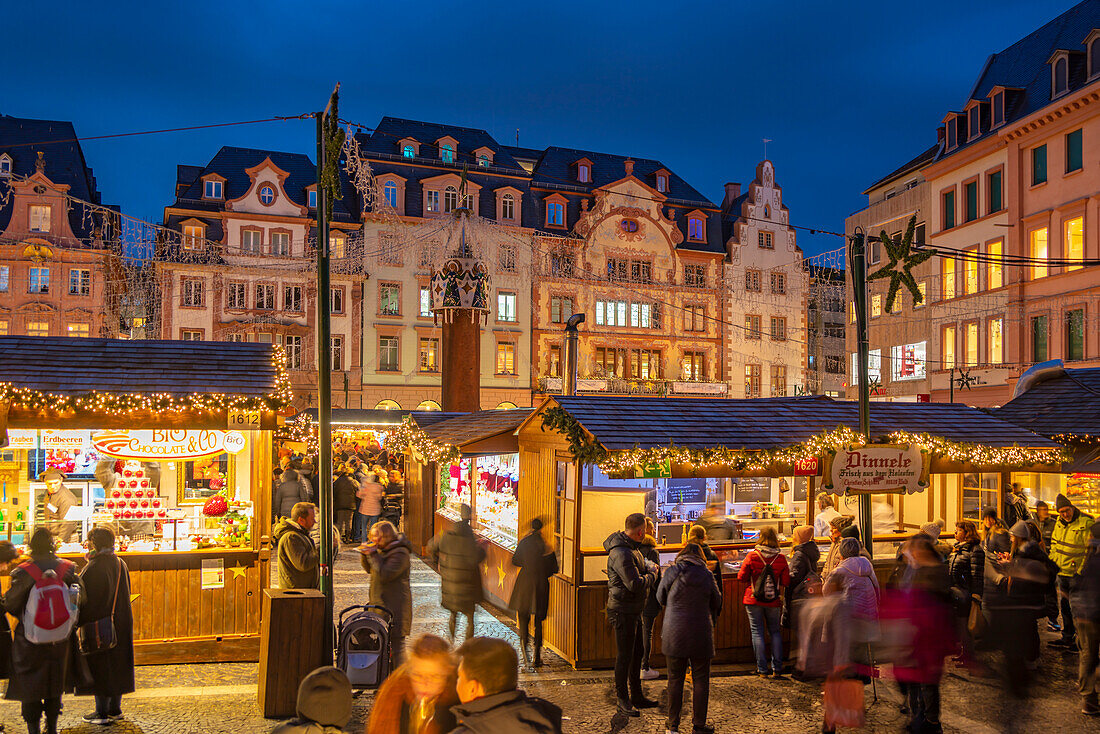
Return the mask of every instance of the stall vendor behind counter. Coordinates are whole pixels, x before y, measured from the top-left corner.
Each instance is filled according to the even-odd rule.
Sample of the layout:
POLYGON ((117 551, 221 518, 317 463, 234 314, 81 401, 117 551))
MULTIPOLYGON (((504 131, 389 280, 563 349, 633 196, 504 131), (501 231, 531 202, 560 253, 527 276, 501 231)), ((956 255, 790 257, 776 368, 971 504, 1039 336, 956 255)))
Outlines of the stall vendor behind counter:
POLYGON ((51 468, 42 472, 38 478, 46 484, 46 492, 43 500, 44 510, 44 520, 49 530, 62 542, 68 542, 78 527, 78 523, 66 520, 71 509, 79 504, 68 488, 62 483, 66 476, 60 470, 51 468))

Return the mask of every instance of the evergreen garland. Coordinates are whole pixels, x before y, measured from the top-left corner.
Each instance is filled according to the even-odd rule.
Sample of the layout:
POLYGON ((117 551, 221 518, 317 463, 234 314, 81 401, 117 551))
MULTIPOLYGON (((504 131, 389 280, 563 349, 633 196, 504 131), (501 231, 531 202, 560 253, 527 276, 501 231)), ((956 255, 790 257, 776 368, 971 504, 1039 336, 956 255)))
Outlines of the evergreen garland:
POLYGON ((323 118, 322 131, 324 159, 319 185, 324 190, 325 206, 324 216, 331 222, 334 201, 343 198, 343 192, 339 180, 339 162, 346 135, 339 122, 338 115, 338 91, 334 91, 331 98, 329 114, 323 118))
POLYGON ((883 230, 880 235, 880 239, 884 246, 890 261, 882 266, 879 270, 867 277, 868 281, 889 278, 890 282, 885 307, 886 313, 893 313, 896 299, 901 285, 905 285, 913 297, 914 306, 922 303, 924 298, 911 272, 912 268, 928 260, 938 253, 933 249, 912 250, 917 216, 913 215, 908 222, 905 233, 900 240, 895 241, 883 230))

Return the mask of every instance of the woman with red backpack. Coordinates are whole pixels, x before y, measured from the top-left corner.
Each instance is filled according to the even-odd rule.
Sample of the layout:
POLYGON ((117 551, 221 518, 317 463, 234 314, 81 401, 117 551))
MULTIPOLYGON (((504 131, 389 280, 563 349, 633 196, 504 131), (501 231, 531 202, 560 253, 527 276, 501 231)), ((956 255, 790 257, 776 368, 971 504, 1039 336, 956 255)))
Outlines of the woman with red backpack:
POLYGON ((760 529, 758 545, 744 558, 737 579, 747 584, 743 600, 748 615, 752 644, 756 660, 757 676, 782 678, 783 662, 781 623, 783 588, 790 583, 790 572, 786 557, 780 554, 778 536, 775 528, 769 526, 760 529), (771 638, 771 670, 768 669, 765 638, 768 633, 771 638))
POLYGON ((12 655, 12 675, 4 698, 22 702, 22 714, 30 734, 42 734, 41 719, 45 713, 46 734, 57 734, 57 723, 70 660, 70 636, 77 619, 77 601, 83 588, 74 563, 57 558, 54 551, 54 537, 46 527, 37 527, 32 534, 29 546, 31 560, 11 570, 11 587, 3 598, 3 609, 18 620, 14 635, 12 655))

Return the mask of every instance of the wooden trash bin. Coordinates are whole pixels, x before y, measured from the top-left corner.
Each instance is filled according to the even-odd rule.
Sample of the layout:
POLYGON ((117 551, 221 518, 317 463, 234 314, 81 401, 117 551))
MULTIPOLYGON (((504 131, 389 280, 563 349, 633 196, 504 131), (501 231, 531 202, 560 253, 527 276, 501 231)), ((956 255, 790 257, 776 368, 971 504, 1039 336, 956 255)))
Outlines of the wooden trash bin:
POLYGON ((295 715, 299 684, 306 675, 318 667, 331 664, 324 654, 324 596, 320 591, 312 589, 265 589, 262 603, 260 653, 258 680, 258 697, 264 718, 287 718, 295 715))

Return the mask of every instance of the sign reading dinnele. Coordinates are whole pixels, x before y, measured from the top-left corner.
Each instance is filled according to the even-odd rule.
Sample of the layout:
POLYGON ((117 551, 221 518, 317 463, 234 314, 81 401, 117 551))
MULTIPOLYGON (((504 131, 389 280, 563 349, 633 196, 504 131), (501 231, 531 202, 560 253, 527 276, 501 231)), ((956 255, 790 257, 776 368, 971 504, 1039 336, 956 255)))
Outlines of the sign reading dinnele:
POLYGON ((237 431, 203 430, 155 430, 103 431, 92 436, 94 449, 104 455, 122 459, 175 461, 193 459, 225 453, 238 454, 245 448, 246 440, 243 434, 237 431))
POLYGON ((825 488, 833 493, 852 495, 886 493, 904 493, 909 494, 922 491, 929 486, 930 457, 927 451, 922 451, 920 446, 913 444, 870 444, 862 446, 853 446, 826 456, 826 462, 830 465, 824 474, 832 483, 825 488))

